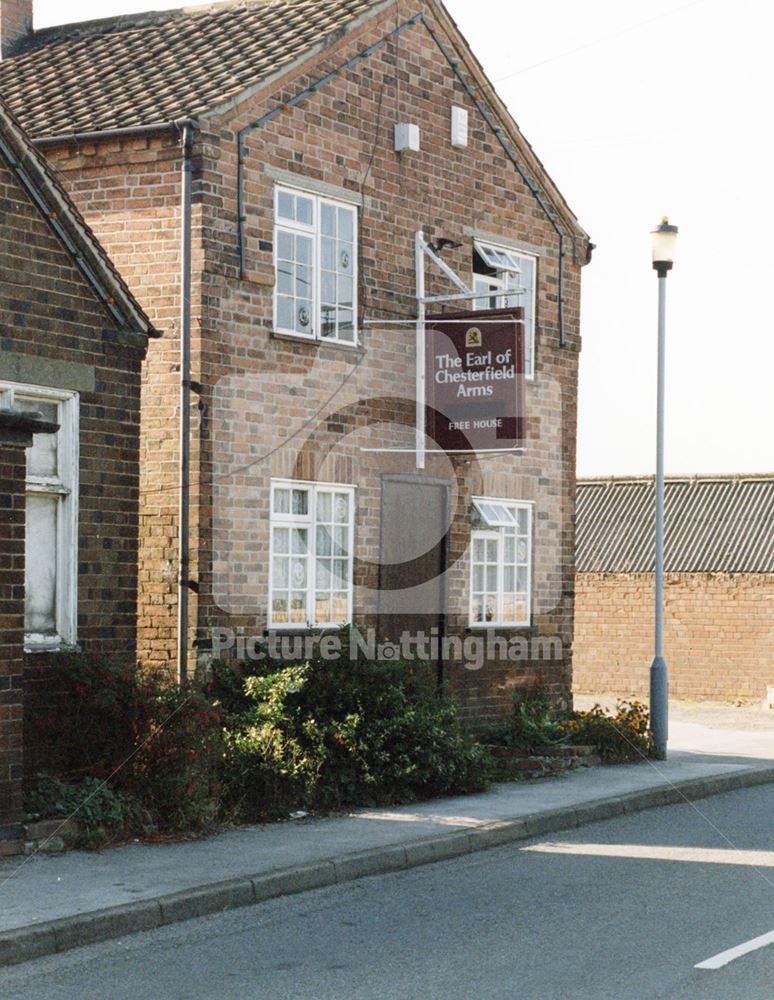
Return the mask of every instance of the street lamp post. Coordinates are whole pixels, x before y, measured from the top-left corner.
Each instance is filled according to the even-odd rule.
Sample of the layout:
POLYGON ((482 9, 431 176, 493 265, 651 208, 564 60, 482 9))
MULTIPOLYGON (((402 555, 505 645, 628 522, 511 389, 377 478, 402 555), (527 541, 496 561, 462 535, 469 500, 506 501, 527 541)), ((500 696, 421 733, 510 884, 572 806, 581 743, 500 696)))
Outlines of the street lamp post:
POLYGON ((668 715, 668 674, 663 645, 664 567, 664 424, 666 281, 669 270, 673 267, 675 246, 678 229, 664 217, 661 224, 651 233, 653 266, 658 276, 658 363, 657 386, 657 447, 655 537, 655 621, 654 656, 650 671, 650 721, 655 757, 665 760, 667 753, 668 715))

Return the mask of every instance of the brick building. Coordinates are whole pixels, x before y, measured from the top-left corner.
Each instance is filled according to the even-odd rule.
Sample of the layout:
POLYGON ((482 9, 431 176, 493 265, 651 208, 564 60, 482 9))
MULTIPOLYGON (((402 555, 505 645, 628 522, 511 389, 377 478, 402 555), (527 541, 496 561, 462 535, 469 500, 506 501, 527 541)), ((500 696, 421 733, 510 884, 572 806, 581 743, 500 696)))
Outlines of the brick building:
MULTIPOLYGON (((244 2, 110 19, 23 34, 8 42, 0 71, 0 89, 31 131, 164 337, 152 345, 144 369, 139 647, 144 660, 190 669, 216 627, 242 627, 246 635, 323 629, 342 622, 377 623, 381 633, 422 626, 463 637, 497 635, 523 640, 521 657, 470 670, 471 658, 453 651, 437 667, 473 716, 485 719, 509 704, 512 686, 541 672, 558 694, 570 691, 573 606, 573 523, 580 273, 591 252, 588 238, 500 100, 441 2, 419 0, 411 7, 382 0, 244 2), (527 442, 523 450, 451 456, 422 439, 426 461, 416 461, 417 233, 443 252, 443 261, 486 306, 521 306, 525 309, 527 442)), ((428 259, 426 296, 460 293, 433 257, 428 259)))
MULTIPOLYGON (((686 699, 745 700, 761 702, 774 686, 774 476, 667 478, 665 489, 665 653, 669 671, 671 696, 686 699)), ((646 695, 648 691, 653 636, 654 537, 654 485, 651 479, 582 480, 578 482, 576 605, 573 685, 578 692, 646 695)))
POLYGON ((74 645, 132 654, 135 642, 137 577, 140 373, 151 326, 86 224, 8 109, 0 102, 0 482, 0 799, 0 820, 16 817, 20 809, 24 698, 44 672, 48 652, 74 645))

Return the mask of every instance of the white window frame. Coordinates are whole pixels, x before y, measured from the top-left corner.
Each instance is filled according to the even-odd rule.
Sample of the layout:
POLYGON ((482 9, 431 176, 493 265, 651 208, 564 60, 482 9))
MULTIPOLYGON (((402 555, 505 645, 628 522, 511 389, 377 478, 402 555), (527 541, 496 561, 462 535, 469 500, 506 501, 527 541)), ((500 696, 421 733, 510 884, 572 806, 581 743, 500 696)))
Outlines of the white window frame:
POLYGON ((469 601, 468 620, 470 628, 529 627, 532 622, 533 523, 534 502, 490 497, 472 497, 473 504, 486 526, 471 529, 469 556, 469 601), (527 579, 526 602, 526 617, 522 620, 505 619, 503 614, 504 594, 504 568, 505 532, 510 527, 516 527, 516 513, 519 509, 527 513, 527 536, 516 535, 516 546, 520 538, 525 537, 527 542, 526 575, 527 579), (489 621, 479 621, 474 618, 474 544, 477 539, 497 541, 497 578, 495 619, 489 621), (507 525, 502 516, 503 507, 513 518, 513 524, 507 525), (492 509, 493 514, 483 512, 492 509))
POLYGON ((54 651, 77 642, 78 529, 79 469, 79 394, 74 391, 18 383, 0 382, 0 407, 19 410, 34 410, 34 400, 57 403, 58 409, 57 455, 58 475, 53 477, 25 476, 25 495, 41 494, 58 496, 60 501, 57 508, 56 594, 55 612, 56 633, 52 635, 25 631, 24 645, 27 652, 54 651))
POLYGON ((525 377, 531 381, 535 379, 536 320, 536 292, 539 257, 534 254, 504 246, 488 241, 475 239, 474 248, 486 265, 497 269, 498 274, 490 276, 473 273, 473 291, 478 292, 491 290, 492 294, 490 302, 484 299, 473 300, 473 309, 498 308, 508 305, 507 297, 508 291, 521 288, 521 272, 520 260, 532 261, 533 284, 520 295, 514 297, 516 305, 529 305, 531 323, 525 323, 525 377))
POLYGON ((359 246, 359 217, 357 206, 352 203, 277 183, 274 188, 274 229, 273 234, 275 286, 273 297, 273 330, 284 335, 317 342, 357 347, 359 343, 358 316, 359 246), (322 336, 322 262, 321 248, 322 232, 320 207, 324 204, 348 210, 353 216, 353 265, 352 270, 353 292, 353 340, 338 337, 322 336), (307 334, 280 325, 278 315, 278 295, 277 286, 278 264, 278 233, 283 231, 312 238, 312 331, 307 334), (281 193, 309 199, 313 204, 313 221, 309 225, 293 220, 279 218, 279 198, 281 193))
POLYGON ((291 631, 326 628, 338 628, 352 623, 353 605, 354 529, 356 513, 356 487, 350 484, 280 479, 272 479, 270 494, 270 553, 267 620, 269 628, 282 631, 291 631), (317 503, 319 494, 345 493, 349 496, 350 516, 348 527, 349 563, 349 576, 345 587, 335 588, 331 586, 327 590, 347 593, 347 615, 345 621, 316 621, 315 616, 317 585, 317 503), (274 621, 274 557, 285 553, 275 553, 275 527, 303 527, 308 528, 308 557, 306 595, 306 609, 307 617, 305 622, 274 621), (308 493, 307 513, 302 515, 290 513, 275 513, 274 495, 278 489, 305 489, 308 493))

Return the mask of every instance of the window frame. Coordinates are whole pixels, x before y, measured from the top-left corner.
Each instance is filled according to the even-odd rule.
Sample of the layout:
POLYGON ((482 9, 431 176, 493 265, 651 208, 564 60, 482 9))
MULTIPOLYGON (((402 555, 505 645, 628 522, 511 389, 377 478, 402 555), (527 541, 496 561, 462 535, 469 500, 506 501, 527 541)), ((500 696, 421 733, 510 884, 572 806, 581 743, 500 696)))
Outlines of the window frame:
MULTIPOLYGON (((526 574, 526 617, 522 620, 506 620, 503 616, 505 560, 504 556, 506 532, 508 528, 504 524, 500 527, 471 527, 469 553, 469 588, 468 627, 473 629, 492 628, 519 628, 530 627, 532 623, 533 569, 533 548, 534 501, 484 496, 472 497, 473 506, 483 520, 483 516, 480 512, 479 504, 504 505, 514 512, 516 528, 519 520, 515 515, 520 510, 526 511, 527 525, 526 536, 516 531, 516 546, 520 538, 526 538, 527 543, 526 574), (497 541, 497 564, 496 615, 493 621, 479 621, 474 618, 474 571, 476 563, 474 556, 474 544, 477 539, 497 541)), ((515 574, 520 564, 518 561, 513 564, 515 574)))
MULTIPOLYGON (((530 287, 526 288, 524 295, 529 297, 531 321, 528 325, 525 321, 525 378, 530 381, 534 381, 535 375, 537 316, 536 317, 539 256, 534 253, 499 244, 493 241, 475 238, 473 242, 473 248, 487 267, 494 268, 499 272, 494 275, 486 275, 473 271, 473 288, 475 292, 488 290, 481 287, 484 283, 489 285, 496 305, 492 306, 482 299, 473 299, 473 310, 487 308, 502 308, 495 300, 507 297, 509 289, 514 290, 521 287, 522 270, 491 262, 486 251, 494 251, 506 255, 514 261, 527 260, 532 262, 533 279, 530 287), (507 284, 516 277, 516 284, 507 284)), ((524 296, 519 296, 520 305, 524 296)))
POLYGON ((274 274, 273 309, 273 329, 284 336, 298 338, 306 341, 354 348, 359 346, 360 341, 358 325, 359 239, 359 214, 357 205, 322 194, 278 183, 274 185, 273 206, 274 217, 273 232, 273 256, 274 274), (322 335, 322 264, 321 243, 322 239, 321 210, 322 204, 351 212, 353 222, 353 257, 352 276, 353 290, 352 313, 353 336, 351 340, 322 335), (312 308, 312 331, 308 334, 282 326, 279 321, 278 308, 278 255, 280 230, 312 239, 312 288, 311 292, 312 308), (288 219, 281 219, 279 213, 279 198, 282 193, 309 199, 313 204, 312 223, 308 224, 288 219))
MULTIPOLYGON (((354 557, 356 502, 356 487, 352 484, 296 480, 273 478, 270 485, 269 534, 269 567, 267 621, 268 629, 276 631, 303 631, 339 628, 352 623, 354 599, 354 557), (348 549, 349 575, 345 587, 327 589, 332 593, 347 591, 347 615, 345 621, 329 621, 321 622, 315 620, 315 606, 317 589, 317 503, 319 494, 332 494, 345 493, 349 496, 350 512, 348 524, 348 549), (280 622, 274 620, 274 558, 286 554, 275 552, 275 528, 307 526, 308 530, 306 601, 306 611, 307 617, 305 622, 280 622), (308 492, 307 513, 302 515, 290 513, 275 513, 275 496, 276 490, 301 489, 308 492)), ((290 585, 286 592, 291 593, 293 589, 290 585)), ((288 618, 292 610, 288 607, 288 618)))
MULTIPOLYGON (((58 409, 56 421, 60 426, 57 432, 57 476, 35 476, 25 473, 25 498, 34 495, 58 496, 59 500, 56 517, 57 529, 55 580, 56 591, 54 613, 56 631, 53 635, 28 631, 25 612, 24 652, 56 651, 67 645, 74 645, 77 641, 79 472, 79 395, 77 391, 11 382, 0 381, 0 405, 19 410, 29 410, 34 407, 35 401, 56 403, 58 409)), ((25 527, 25 594, 27 589, 26 554, 27 532, 25 527)))

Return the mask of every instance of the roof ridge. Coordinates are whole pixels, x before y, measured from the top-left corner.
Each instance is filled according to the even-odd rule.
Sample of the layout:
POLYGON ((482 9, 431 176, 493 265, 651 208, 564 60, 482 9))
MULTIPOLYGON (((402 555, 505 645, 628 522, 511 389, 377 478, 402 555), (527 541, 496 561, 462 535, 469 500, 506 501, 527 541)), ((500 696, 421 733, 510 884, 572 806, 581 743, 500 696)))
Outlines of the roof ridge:
MULTIPOLYGON (((665 476, 665 482, 729 482, 774 480, 774 472, 758 473, 713 473, 705 474, 701 473, 669 474, 665 476)), ((653 473, 640 475, 578 476, 576 480, 576 485, 584 485, 618 483, 643 483, 653 481, 655 477, 653 473)))
POLYGON ((217 1, 162 10, 151 9, 133 14, 127 13, 119 14, 108 17, 69 22, 36 29, 21 37, 12 54, 16 55, 35 47, 38 43, 44 44, 60 37, 69 40, 79 37, 132 29, 140 29, 163 24, 178 19, 197 17, 236 8, 269 7, 279 0, 215 0, 217 1))

